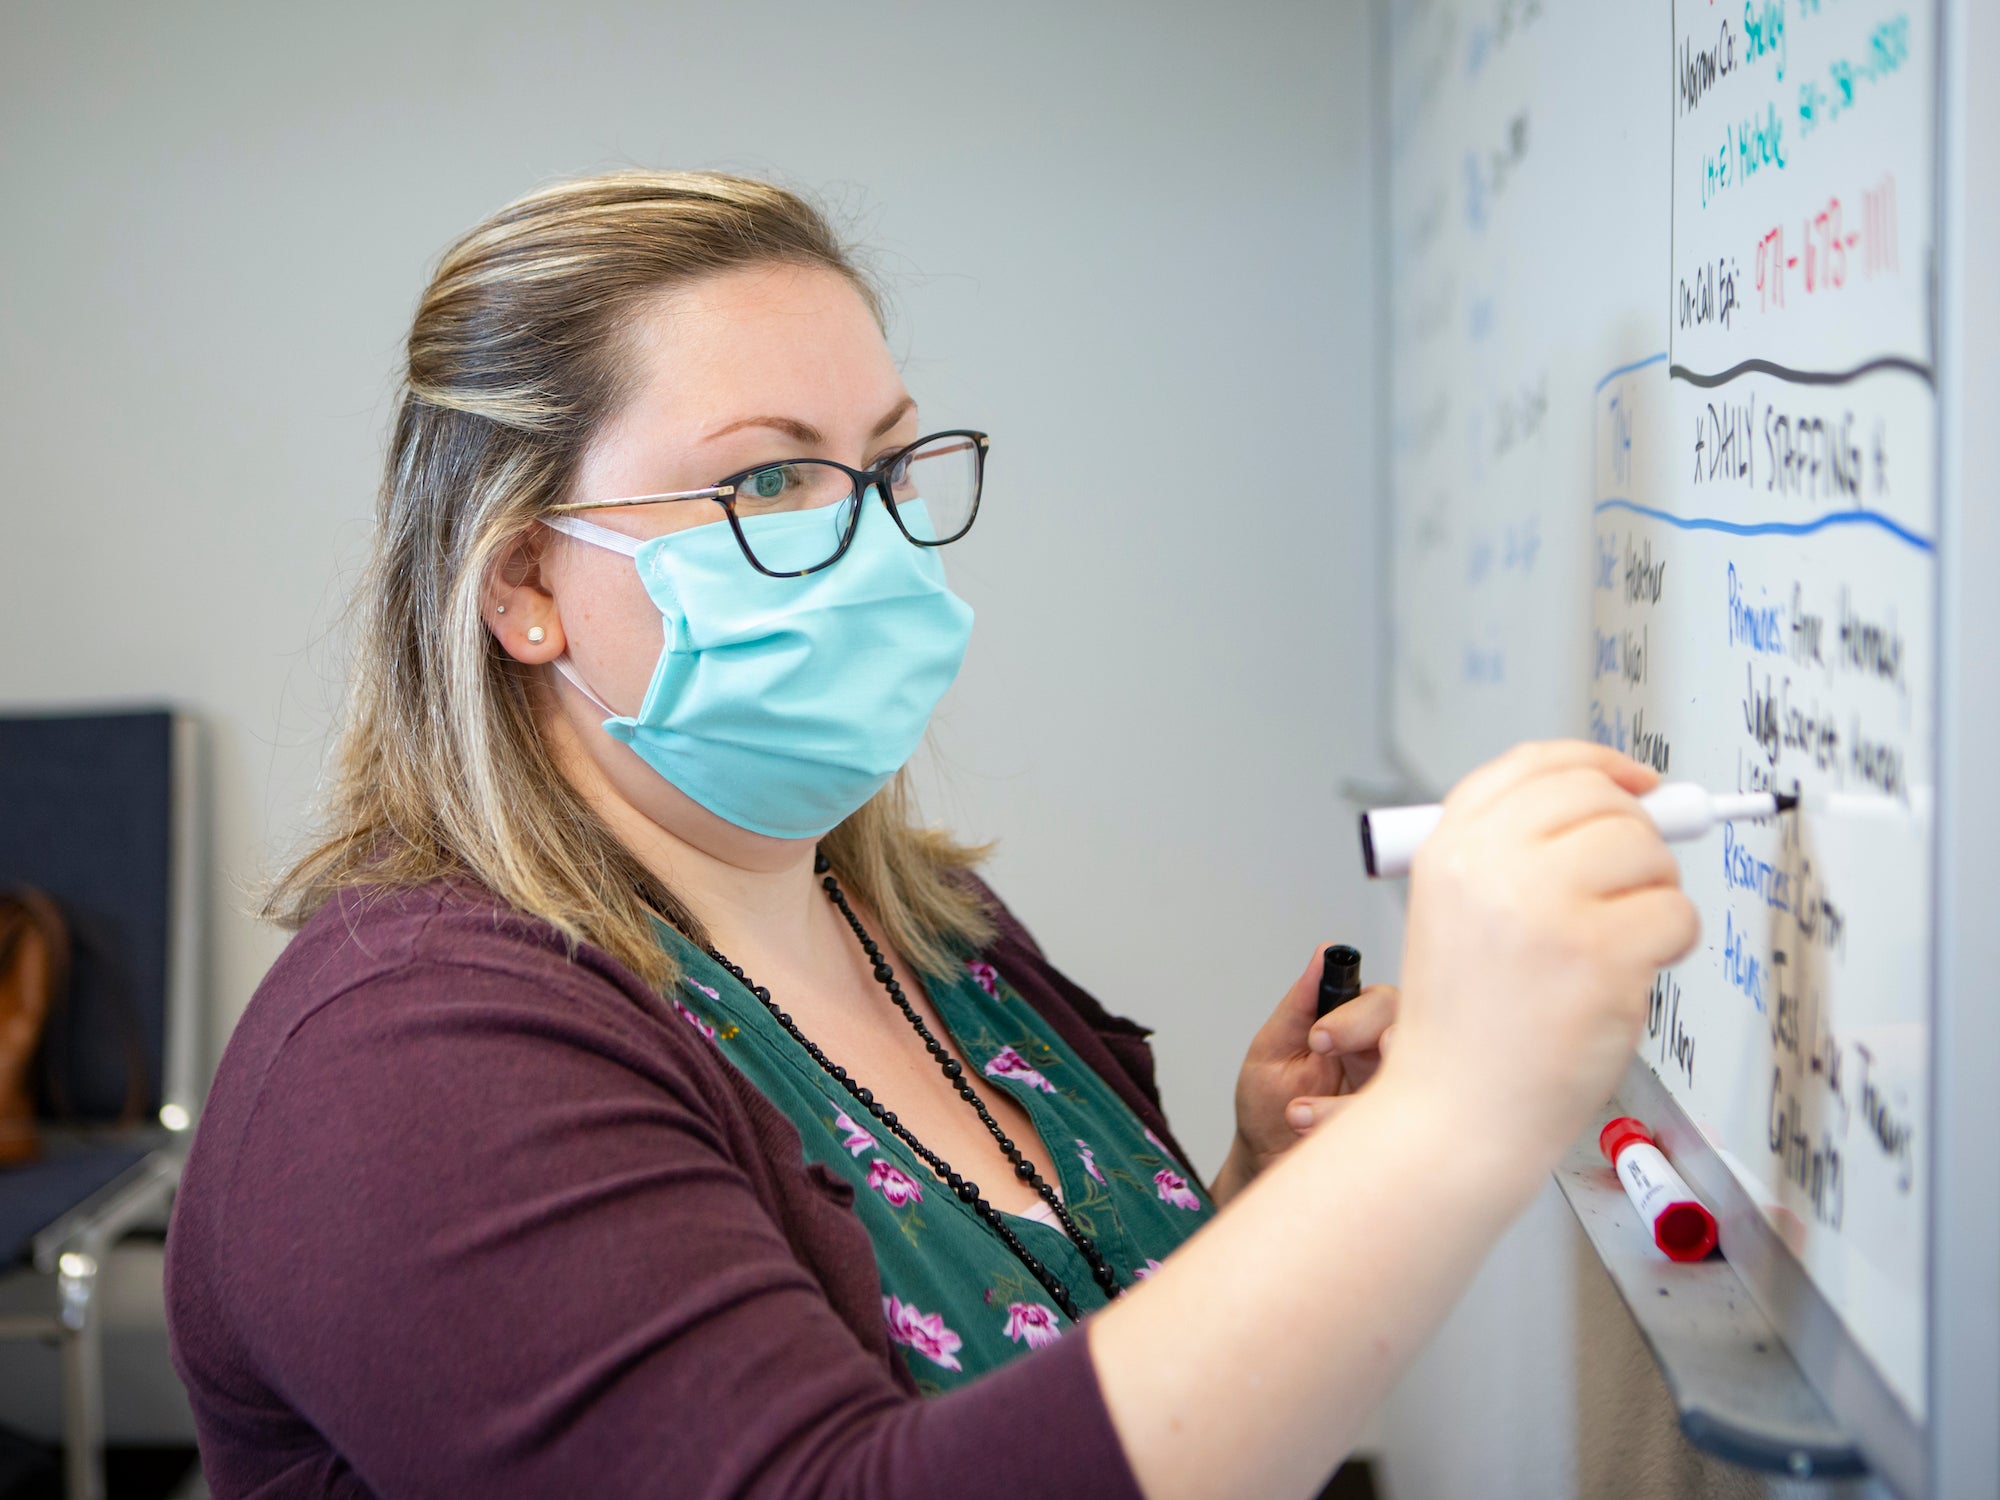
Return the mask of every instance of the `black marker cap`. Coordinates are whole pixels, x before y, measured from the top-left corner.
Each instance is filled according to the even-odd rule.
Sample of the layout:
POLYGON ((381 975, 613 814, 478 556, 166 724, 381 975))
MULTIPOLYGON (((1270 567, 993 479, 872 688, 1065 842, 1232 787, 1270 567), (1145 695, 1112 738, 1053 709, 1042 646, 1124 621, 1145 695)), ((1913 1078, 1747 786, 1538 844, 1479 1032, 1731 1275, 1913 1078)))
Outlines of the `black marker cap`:
POLYGON ((1361 990, 1360 974, 1361 954, 1356 948, 1343 944, 1335 944, 1324 949, 1322 973, 1316 1009, 1316 1018, 1324 1018, 1331 1010, 1356 996, 1361 990))

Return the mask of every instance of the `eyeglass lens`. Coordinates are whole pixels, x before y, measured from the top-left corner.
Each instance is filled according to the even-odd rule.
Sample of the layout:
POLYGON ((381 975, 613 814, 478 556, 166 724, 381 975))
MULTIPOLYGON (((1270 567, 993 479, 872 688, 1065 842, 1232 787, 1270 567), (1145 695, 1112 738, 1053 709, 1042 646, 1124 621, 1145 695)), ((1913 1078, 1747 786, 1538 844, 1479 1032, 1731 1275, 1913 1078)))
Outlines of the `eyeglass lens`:
MULTIPOLYGON (((746 525, 738 532, 759 566, 775 572, 800 572, 822 565, 839 552, 855 522, 854 483, 846 469, 816 460, 799 460, 758 469, 738 480, 732 503, 740 523, 765 515, 825 510, 826 527, 765 529, 746 525)), ((977 440, 961 434, 945 434, 926 441, 900 457, 887 477, 897 523, 913 543, 940 546, 960 538, 971 525, 979 497, 981 457, 977 440)))

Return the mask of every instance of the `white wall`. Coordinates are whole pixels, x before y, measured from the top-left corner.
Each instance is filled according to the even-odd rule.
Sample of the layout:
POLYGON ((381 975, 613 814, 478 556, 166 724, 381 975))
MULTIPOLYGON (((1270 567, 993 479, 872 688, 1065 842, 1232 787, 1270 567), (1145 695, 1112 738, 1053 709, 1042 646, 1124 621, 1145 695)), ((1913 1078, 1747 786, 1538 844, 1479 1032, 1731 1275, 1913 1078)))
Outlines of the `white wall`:
POLYGON ((0 190, 8 207, 0 247, 0 430, 9 517, 0 584, 21 633, 0 663, 6 706, 168 697, 211 723, 217 798, 215 1017, 231 1023, 282 940, 237 914, 238 893, 300 829, 341 675, 337 611, 363 550, 399 342, 431 261, 455 232, 545 178, 628 162, 744 169, 824 192, 850 212, 896 290, 898 347, 927 417, 984 424, 996 435, 989 496, 976 536, 947 560, 980 615, 972 657, 935 737, 949 775, 935 811, 1003 845, 996 878, 1059 959, 1115 1007, 1157 1024, 1173 1116, 1203 1167, 1218 1164, 1229 1133, 1228 1092, 1242 1044, 1322 933, 1341 932, 1356 861, 1332 788, 1372 745, 1373 657, 1365 23, 1359 6, 662 4, 154 7, 12 4, 0 40, 0 190))
POLYGON ((947 562, 979 616, 970 662, 938 721, 932 812, 1001 845, 994 878, 1056 959, 1115 1008, 1154 1025, 1170 1117, 1205 1174, 1221 1163, 1242 1047, 1321 937, 1375 945, 1340 780, 1373 768, 1377 691, 1367 24, 1364 5, 1132 0, 1101 4, 499 3, 148 6, 14 0, 0 12, 0 506, 0 596, 7 600, 0 708, 170 699, 208 722, 215 796, 213 1027, 220 1037, 283 942, 242 914, 243 892, 300 833, 341 679, 340 606, 364 548, 399 342, 431 261, 454 234, 538 181, 622 163, 735 168, 823 192, 849 212, 895 288, 897 345, 926 416, 987 426, 996 445, 980 528, 947 562))

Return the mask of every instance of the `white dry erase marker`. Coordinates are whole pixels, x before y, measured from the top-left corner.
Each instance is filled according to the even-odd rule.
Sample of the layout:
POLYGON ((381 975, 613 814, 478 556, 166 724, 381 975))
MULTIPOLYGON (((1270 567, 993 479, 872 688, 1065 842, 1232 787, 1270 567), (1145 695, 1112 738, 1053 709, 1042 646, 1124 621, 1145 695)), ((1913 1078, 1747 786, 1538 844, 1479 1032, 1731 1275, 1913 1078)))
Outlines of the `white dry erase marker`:
MULTIPOLYGON (((1799 798, 1785 793, 1713 794, 1692 783, 1667 783, 1638 799, 1667 842, 1679 842, 1698 838, 1722 822, 1762 819, 1795 809, 1799 798)), ((1443 816, 1444 807, 1437 804, 1368 810, 1360 815, 1360 833, 1366 873, 1372 877, 1400 877, 1408 874, 1417 849, 1443 816)))
POLYGON ((1717 1245, 1717 1224, 1711 1212, 1702 1205, 1659 1150, 1646 1126, 1632 1117, 1619 1117, 1609 1122, 1600 1133, 1600 1149, 1614 1169, 1631 1202, 1652 1233, 1655 1244, 1669 1258, 1680 1262, 1704 1259, 1717 1245))

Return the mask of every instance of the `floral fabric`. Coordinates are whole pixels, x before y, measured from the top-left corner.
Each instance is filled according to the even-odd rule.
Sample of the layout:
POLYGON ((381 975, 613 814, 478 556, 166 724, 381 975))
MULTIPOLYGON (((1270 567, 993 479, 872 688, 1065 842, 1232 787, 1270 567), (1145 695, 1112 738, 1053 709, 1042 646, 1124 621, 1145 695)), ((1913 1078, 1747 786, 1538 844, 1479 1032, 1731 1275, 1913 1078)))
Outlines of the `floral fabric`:
MULTIPOLYGON (((661 924, 661 940, 673 947, 684 974, 674 1007, 786 1115, 799 1131, 806 1161, 821 1163, 855 1187, 854 1209, 872 1238, 881 1279, 885 1323, 920 1391, 937 1395, 1067 1333, 1073 1326, 1045 1289, 974 1210, 949 1190, 899 1137, 875 1120, 789 1036, 759 1001, 676 931, 661 924)), ((1057 1165, 1064 1208, 1110 1263, 1122 1289, 1146 1277, 1216 1210, 1202 1185, 990 964, 974 959, 948 980, 926 977, 925 990, 984 1091, 1004 1090, 1026 1111, 1057 1165)), ((1108 1301, 1076 1246, 1057 1224, 1014 1215, 1009 1226, 1024 1245, 1067 1284, 1072 1299, 1085 1316, 1108 1301)), ((1010 1170, 996 1143, 976 1161, 945 1160, 972 1181, 986 1186, 1010 1170)), ((861 1068, 850 1069, 861 1085, 870 1082, 861 1068)))

